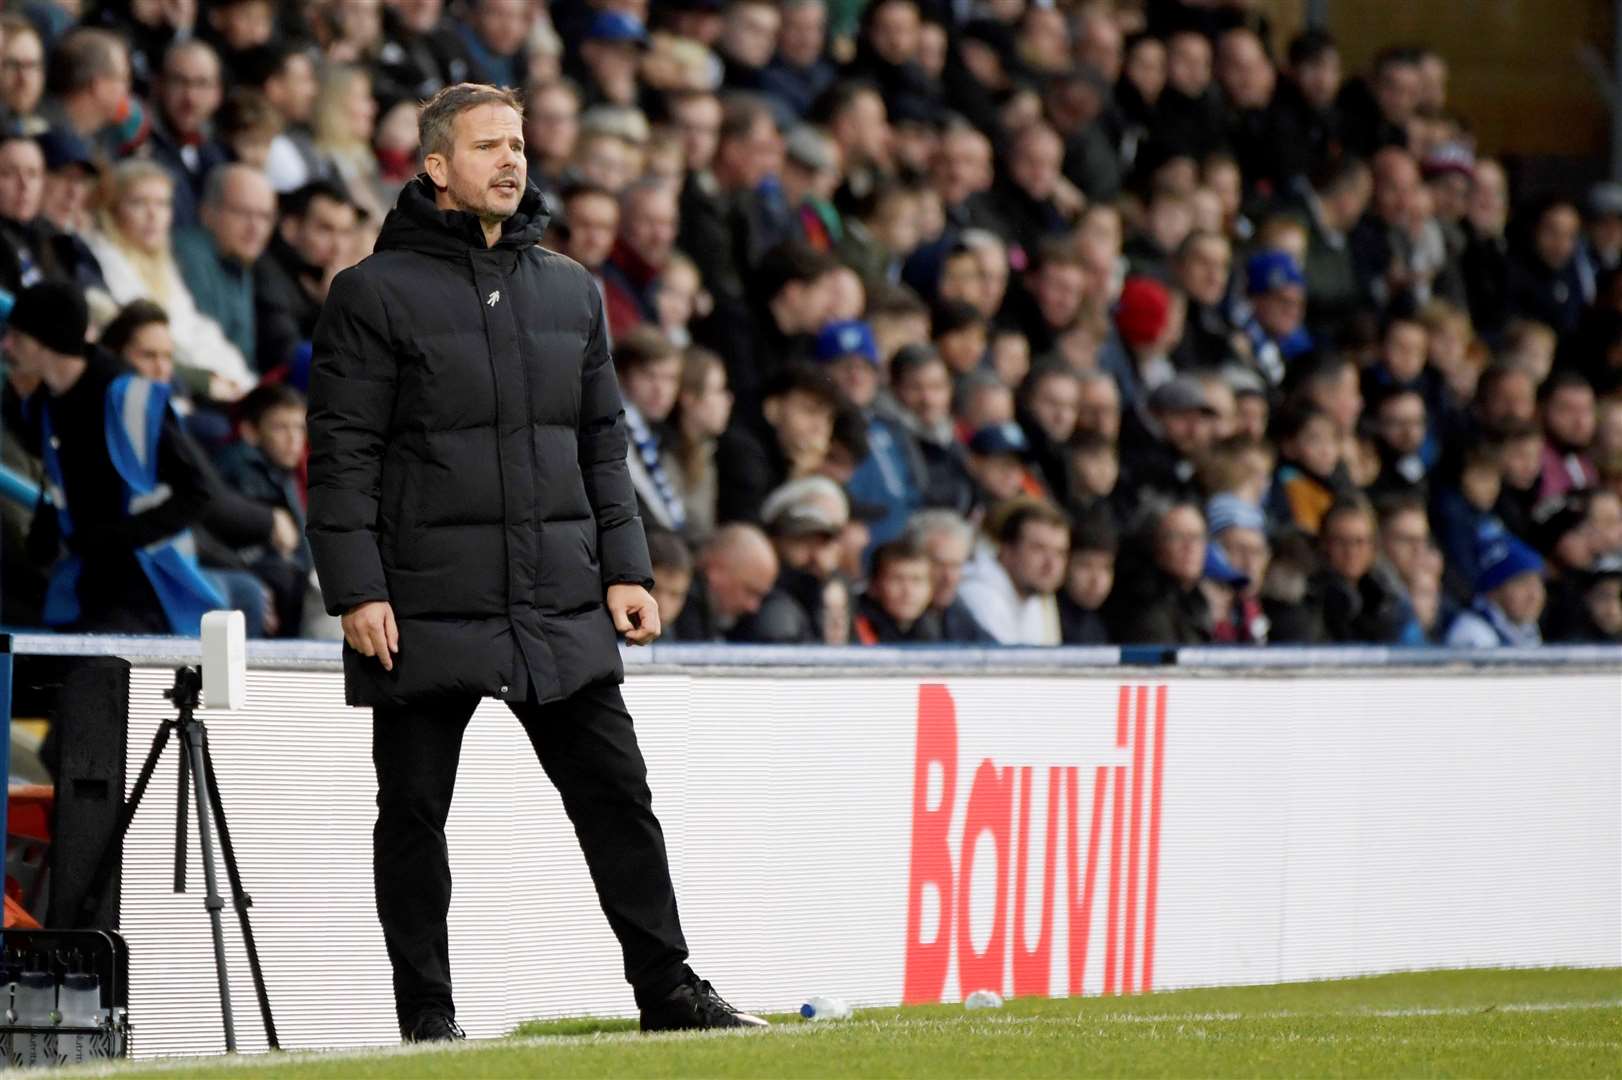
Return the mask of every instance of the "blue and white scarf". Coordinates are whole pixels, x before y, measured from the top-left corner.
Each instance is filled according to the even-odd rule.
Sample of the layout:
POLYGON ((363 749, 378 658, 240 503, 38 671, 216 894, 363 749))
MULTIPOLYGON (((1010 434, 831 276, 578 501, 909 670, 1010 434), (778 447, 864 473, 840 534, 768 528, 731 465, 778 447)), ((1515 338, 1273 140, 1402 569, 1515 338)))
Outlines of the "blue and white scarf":
POLYGON ((663 466, 658 438, 652 431, 646 420, 634 406, 626 402, 625 409, 628 433, 647 473, 655 488, 673 530, 679 532, 684 529, 686 522, 685 506, 680 494, 663 466))

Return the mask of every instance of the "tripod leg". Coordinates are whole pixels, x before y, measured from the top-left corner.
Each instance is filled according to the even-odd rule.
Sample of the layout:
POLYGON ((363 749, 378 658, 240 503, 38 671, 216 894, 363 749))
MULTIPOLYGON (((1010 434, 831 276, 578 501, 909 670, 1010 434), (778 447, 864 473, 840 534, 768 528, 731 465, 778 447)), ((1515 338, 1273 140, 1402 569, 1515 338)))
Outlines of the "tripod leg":
POLYGON ((213 852, 210 803, 207 785, 202 724, 191 717, 188 709, 182 713, 180 725, 190 762, 190 767, 195 789, 195 801, 206 890, 206 908, 209 914, 220 994, 226 1049, 228 1053, 236 1052, 236 1043, 221 914, 224 904, 218 892, 213 852))
POLYGON ((188 805, 190 784, 189 771, 190 766, 189 755, 183 746, 179 761, 176 794, 176 816, 173 885, 172 891, 177 894, 185 893, 187 880, 188 838, 188 805))
POLYGON ((176 720, 165 720, 160 724, 128 800, 123 806, 116 831, 108 840, 96 864, 97 869, 79 907, 77 925, 85 929, 94 922, 113 871, 117 864, 124 840, 172 731, 176 726, 176 720))
POLYGON ((243 938, 269 1048, 276 1051, 280 1047, 248 910, 252 905, 252 900, 243 887, 218 783, 206 730, 203 729, 203 758, 206 782, 234 906, 238 914, 243 938))

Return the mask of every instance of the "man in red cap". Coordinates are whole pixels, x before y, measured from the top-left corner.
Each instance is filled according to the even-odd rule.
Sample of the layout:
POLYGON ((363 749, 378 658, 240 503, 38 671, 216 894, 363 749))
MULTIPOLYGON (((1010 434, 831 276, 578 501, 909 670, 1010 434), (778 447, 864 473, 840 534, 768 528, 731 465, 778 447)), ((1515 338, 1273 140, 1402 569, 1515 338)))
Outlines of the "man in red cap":
POLYGON ((1132 276, 1124 283, 1114 316, 1116 334, 1099 350, 1099 367, 1114 376, 1120 388, 1123 412, 1145 409, 1149 393, 1173 377, 1175 370, 1168 354, 1182 336, 1186 304, 1183 296, 1155 279, 1144 276, 1132 276))

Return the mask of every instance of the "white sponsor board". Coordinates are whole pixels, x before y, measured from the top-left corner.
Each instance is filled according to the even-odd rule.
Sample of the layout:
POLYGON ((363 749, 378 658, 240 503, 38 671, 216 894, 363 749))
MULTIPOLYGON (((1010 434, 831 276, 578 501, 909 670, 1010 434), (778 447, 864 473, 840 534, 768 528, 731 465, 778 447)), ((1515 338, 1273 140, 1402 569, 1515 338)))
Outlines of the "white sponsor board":
MULTIPOLYGON (((858 1006, 959 998, 978 987, 1014 994, 1089 995, 1444 967, 1622 964, 1622 679, 1614 674, 1396 673, 1386 676, 1068 674, 796 677, 786 673, 633 675, 626 685, 666 838, 694 966, 739 1006, 790 1011, 812 993, 838 994, 858 1006)), ((371 715, 344 707, 337 673, 251 670, 249 709, 206 717, 281 1041, 288 1048, 380 1045, 397 1041, 387 967, 371 891, 371 715)), ((470 725, 448 832, 455 884, 450 933, 460 1021, 473 1038, 500 1035, 530 1017, 633 1012, 618 955, 561 806, 512 716, 490 701, 470 725)), ((174 757, 159 770, 126 846, 122 913, 132 952, 131 1012, 140 1056, 220 1051, 219 1007, 194 837, 190 894, 172 894, 174 757)), ((132 782, 166 704, 167 668, 133 672, 128 771, 132 782)), ((238 1035, 244 1050, 265 1045, 235 923, 225 912, 238 1035)))

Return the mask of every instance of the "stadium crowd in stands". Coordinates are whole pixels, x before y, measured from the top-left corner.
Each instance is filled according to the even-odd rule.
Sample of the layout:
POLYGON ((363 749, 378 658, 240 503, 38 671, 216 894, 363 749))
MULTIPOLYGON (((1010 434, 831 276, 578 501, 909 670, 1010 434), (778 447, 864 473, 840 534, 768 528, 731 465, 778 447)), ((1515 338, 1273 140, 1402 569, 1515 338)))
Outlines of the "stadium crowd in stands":
POLYGON ((1487 645, 1622 640, 1622 184, 1524 199, 1449 104, 1447 59, 1428 46, 1393 43, 1366 70, 1346 73, 1334 38, 1315 29, 1281 43, 1243 0, 552 0, 11 0, 0 21, 0 313, 8 311, 3 465, 55 499, 4 505, 4 623, 161 633, 181 625, 154 579, 195 555, 206 583, 262 636, 339 636, 315 589, 303 531, 304 405, 312 337, 333 277, 366 256, 397 193, 417 173, 417 102, 462 80, 522 88, 529 174, 553 212, 547 244, 582 263, 599 281, 628 420, 627 456, 654 558, 667 640, 797 643, 1359 643, 1487 645))

